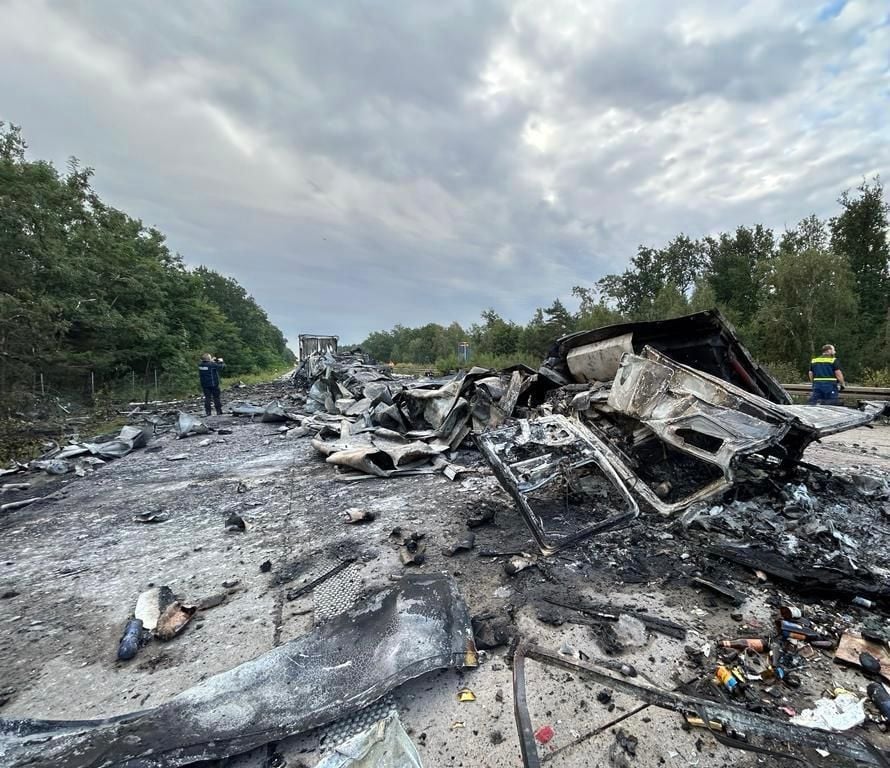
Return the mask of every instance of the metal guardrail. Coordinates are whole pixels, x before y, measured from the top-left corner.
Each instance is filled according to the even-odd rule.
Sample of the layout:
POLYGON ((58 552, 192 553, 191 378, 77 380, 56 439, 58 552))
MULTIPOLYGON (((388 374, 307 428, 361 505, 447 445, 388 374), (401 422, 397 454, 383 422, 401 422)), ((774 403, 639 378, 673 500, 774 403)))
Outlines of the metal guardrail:
MULTIPOLYGON (((890 399, 890 388, 884 387, 873 387, 847 386, 843 391, 839 393, 842 399, 852 399, 879 400, 890 399)), ((782 384, 784 389, 793 395, 809 395, 812 385, 807 383, 799 384, 782 384)))

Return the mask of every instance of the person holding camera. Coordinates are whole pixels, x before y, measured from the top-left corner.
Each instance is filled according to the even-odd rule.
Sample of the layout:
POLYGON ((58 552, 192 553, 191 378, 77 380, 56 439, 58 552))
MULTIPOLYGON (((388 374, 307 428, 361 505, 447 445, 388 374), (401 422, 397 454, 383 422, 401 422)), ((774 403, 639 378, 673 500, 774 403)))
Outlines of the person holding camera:
POLYGON ((211 413, 211 399, 215 408, 217 415, 222 415, 222 410, 220 386, 220 370, 226 366, 222 357, 212 357, 209 353, 204 353, 198 366, 200 381, 204 396, 204 402, 205 416, 209 417, 211 413))

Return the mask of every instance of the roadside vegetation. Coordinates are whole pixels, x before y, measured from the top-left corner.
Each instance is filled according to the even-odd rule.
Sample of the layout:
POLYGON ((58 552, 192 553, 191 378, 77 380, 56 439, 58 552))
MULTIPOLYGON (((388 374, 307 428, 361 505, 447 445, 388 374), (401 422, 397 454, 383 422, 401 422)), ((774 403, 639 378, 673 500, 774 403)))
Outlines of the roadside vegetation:
POLYGON ((206 268, 187 269, 180 255, 169 250, 161 233, 103 202, 91 187, 92 170, 71 159, 64 174, 49 163, 28 158, 26 141, 17 127, 0 123, 0 402, 7 410, 26 411, 47 398, 96 404, 104 400, 155 399, 197 391, 196 362, 203 350, 226 357, 226 376, 235 379, 277 372, 294 362, 284 337, 247 292, 233 279, 206 268))

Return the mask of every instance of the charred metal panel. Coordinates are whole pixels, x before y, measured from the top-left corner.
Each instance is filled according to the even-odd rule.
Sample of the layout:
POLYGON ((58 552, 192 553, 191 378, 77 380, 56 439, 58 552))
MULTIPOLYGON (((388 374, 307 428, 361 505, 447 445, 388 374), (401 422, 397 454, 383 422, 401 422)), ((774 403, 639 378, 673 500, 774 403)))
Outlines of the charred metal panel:
POLYGON ((532 420, 520 420, 514 424, 477 436, 478 445, 496 476, 515 501, 544 554, 548 555, 593 534, 624 525, 639 514, 638 505, 609 461, 605 446, 598 437, 582 426, 562 416, 550 416, 532 420))
POLYGON ((638 420, 650 429, 663 441, 706 462, 719 466, 727 480, 732 480, 734 463, 740 454, 764 451, 777 444, 791 429, 791 419, 767 402, 764 408, 750 395, 677 364, 648 347, 643 356, 625 355, 609 394, 608 403, 615 411, 638 420))
POLYGON ((736 385, 745 391, 762 396, 775 403, 791 403, 790 397, 778 381, 756 363, 746 348, 741 344, 734 329, 718 310, 708 310, 686 316, 658 321, 626 323, 575 333, 559 339, 550 354, 549 365, 567 377, 573 378, 566 360, 574 349, 631 334, 633 351, 639 354, 645 346, 650 346, 674 360, 736 385))
POLYGON ((444 574, 407 575, 395 586, 371 597, 359 606, 317 627, 311 633, 279 647, 258 658, 198 684, 156 708, 104 720, 75 721, 0 720, 0 763, 6 768, 63 766, 75 768, 182 766, 194 762, 219 759, 329 723, 361 709, 411 678, 444 667, 476 666, 477 661, 469 614, 453 580, 444 574))
POLYGON ((798 406, 773 403, 708 374, 678 363, 649 346, 639 355, 625 355, 609 394, 608 405, 617 412, 638 420, 665 441, 679 450, 722 467, 727 480, 733 480, 735 467, 744 456, 760 453, 773 456, 785 463, 798 461, 809 443, 822 437, 869 423, 875 418, 874 412, 831 406, 798 406))

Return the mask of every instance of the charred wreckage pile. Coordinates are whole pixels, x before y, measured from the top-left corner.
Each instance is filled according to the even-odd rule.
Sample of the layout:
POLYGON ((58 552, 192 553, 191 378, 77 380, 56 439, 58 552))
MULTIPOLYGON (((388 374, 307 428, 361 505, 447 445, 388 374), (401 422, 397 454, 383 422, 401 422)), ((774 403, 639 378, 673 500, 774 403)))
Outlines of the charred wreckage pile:
MULTIPOLYGON (((859 408, 795 405, 780 384, 755 362, 718 311, 710 311, 666 321, 626 324, 577 333, 560 339, 537 371, 521 365, 499 371, 476 368, 449 378, 399 378, 361 353, 317 354, 303 361, 293 378, 297 393, 264 406, 236 402, 233 414, 278 424, 283 438, 306 438, 343 481, 442 473, 452 480, 472 469, 460 460, 476 447, 528 526, 539 550, 505 562, 510 574, 599 535, 614 535, 649 516, 657 543, 677 537, 707 555, 713 567, 690 565, 681 575, 687 583, 737 607, 747 597, 724 578, 735 567, 775 580, 804 603, 776 603, 775 628, 741 625, 742 635, 705 648, 685 646, 691 663, 700 664, 706 682, 694 690, 667 690, 640 682, 629 664, 550 651, 472 620, 451 576, 407 574, 398 584, 264 656, 199 684, 157 708, 103 721, 65 722, 0 719, 0 755, 11 765, 177 765, 231 755, 332 721, 365 707, 408 679, 436 668, 477 666, 478 648, 513 642, 514 709, 524 765, 540 766, 539 746, 548 738, 532 729, 525 693, 526 659, 564 669, 643 703, 680 713, 689 727, 708 729, 721 743, 766 754, 886 766, 890 757, 862 735, 846 732, 868 720, 887 723, 890 704, 883 682, 890 682, 890 553, 870 548, 868 515, 890 515, 890 490, 885 479, 862 476, 838 477, 802 462, 803 452, 814 440, 873 422, 886 410, 885 402, 861 402, 859 408), (763 708, 756 686, 795 686, 797 669, 820 652, 864 671, 870 700, 839 690, 803 712, 763 708), (293 664, 305 650, 328 649, 320 665, 293 664), (839 600, 850 612, 823 610, 823 600, 839 600), (311 703, 293 690, 318 691, 311 703), (358 673, 350 666, 357 653, 363 659, 358 673)), ((368 762, 336 762, 329 765, 373 765, 374 750, 388 750, 389 766, 419 766, 419 757, 393 714, 353 739, 344 754, 363 755, 368 762)), ((627 618, 612 606, 553 601, 555 622, 607 624, 627 618)), ((628 620, 677 638, 686 638, 684 627, 641 613, 628 620)), ((175 426, 179 438, 207 432, 203 423, 181 413, 175 426)))

